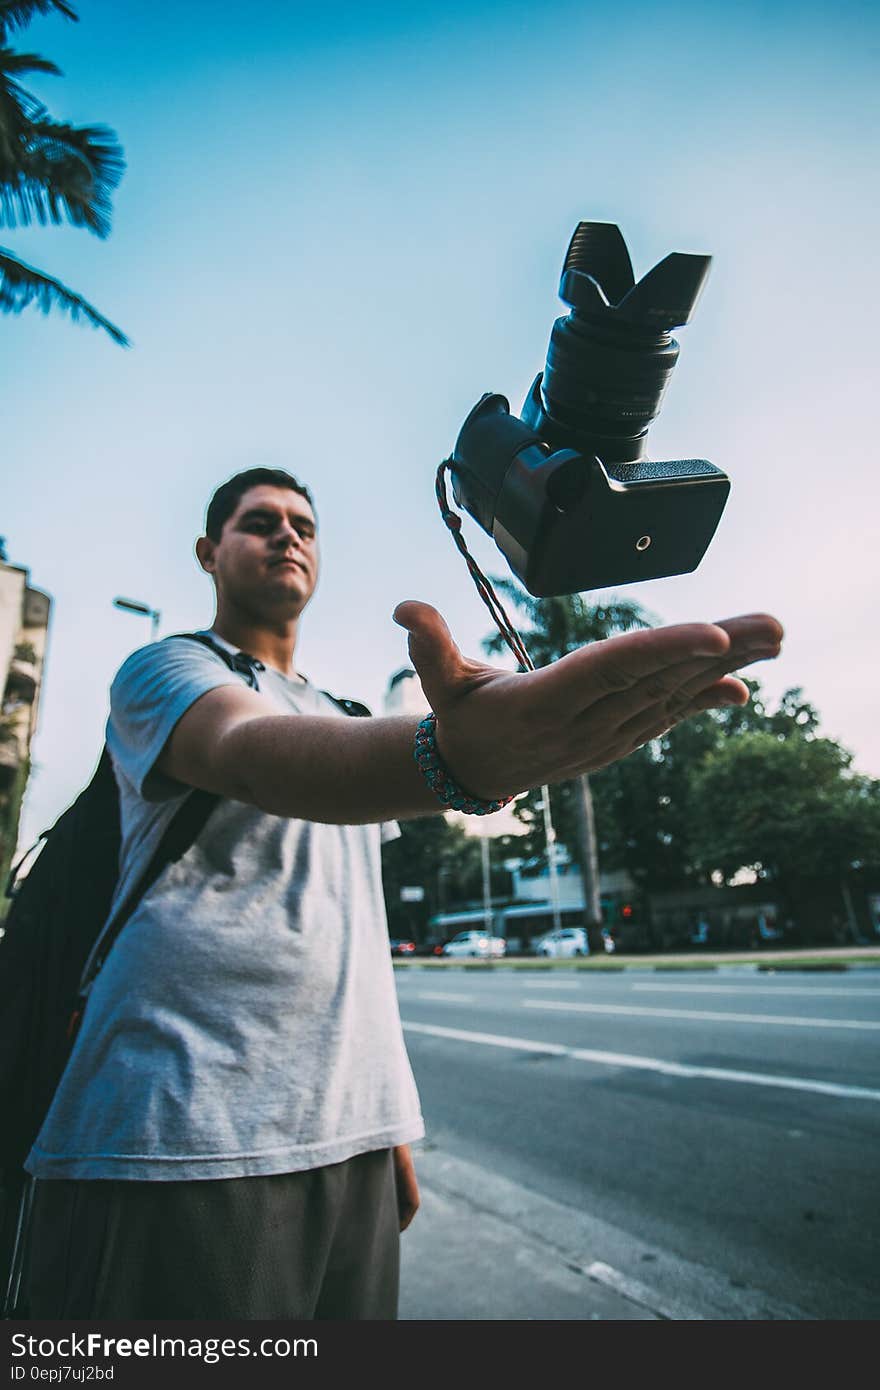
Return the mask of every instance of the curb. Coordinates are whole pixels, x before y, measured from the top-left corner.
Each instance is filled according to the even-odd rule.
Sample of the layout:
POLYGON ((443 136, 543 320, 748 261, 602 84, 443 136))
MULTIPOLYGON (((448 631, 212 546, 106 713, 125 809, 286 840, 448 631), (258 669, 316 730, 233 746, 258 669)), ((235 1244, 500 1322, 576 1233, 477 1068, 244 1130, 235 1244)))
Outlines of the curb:
POLYGON ((621 962, 576 962, 568 960, 536 963, 522 962, 518 959, 487 961, 442 960, 427 958, 419 960, 392 960, 394 971, 424 970, 431 971, 459 970, 480 972, 503 971, 511 973, 585 972, 595 974, 615 974, 632 970, 650 971, 664 973, 700 973, 732 969, 756 970, 765 974, 785 971, 834 972, 880 969, 880 953, 871 953, 863 957, 840 960, 829 959, 778 957, 773 958, 735 957, 701 961, 692 958, 657 962, 643 957, 621 962))

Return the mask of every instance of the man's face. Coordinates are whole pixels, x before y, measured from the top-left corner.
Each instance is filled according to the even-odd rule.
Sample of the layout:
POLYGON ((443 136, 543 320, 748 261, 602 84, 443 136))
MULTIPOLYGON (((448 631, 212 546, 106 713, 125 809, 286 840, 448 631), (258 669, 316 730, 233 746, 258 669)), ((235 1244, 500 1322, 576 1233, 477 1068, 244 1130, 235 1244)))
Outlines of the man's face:
POLYGON ((314 513, 307 499, 292 489, 261 484, 250 489, 242 495, 234 512, 225 522, 219 543, 203 538, 198 543, 199 558, 204 568, 214 576, 219 594, 256 616, 277 617, 297 617, 305 607, 314 592, 318 576, 318 548, 314 513))

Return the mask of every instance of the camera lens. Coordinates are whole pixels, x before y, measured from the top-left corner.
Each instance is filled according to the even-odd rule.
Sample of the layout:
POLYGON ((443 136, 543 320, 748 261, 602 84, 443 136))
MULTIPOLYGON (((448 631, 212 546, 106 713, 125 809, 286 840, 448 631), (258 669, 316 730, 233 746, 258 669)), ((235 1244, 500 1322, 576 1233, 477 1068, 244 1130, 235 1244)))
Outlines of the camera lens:
POLYGON ((563 429, 569 442, 574 436, 576 446, 611 463, 636 461, 643 456, 648 428, 659 411, 661 401, 678 356, 678 345, 668 332, 652 333, 608 321, 596 322, 574 309, 568 317, 558 319, 553 327, 541 389, 543 403, 548 419, 563 429))
POLYGON ((572 311, 554 323, 538 400, 526 403, 530 422, 538 428, 534 407, 541 405, 540 431, 556 442, 596 455, 609 464, 635 462, 643 458, 647 431, 657 413, 680 350, 669 329, 688 322, 708 272, 709 257, 674 253, 656 265, 639 283, 635 282, 629 254, 619 229, 613 224, 581 222, 576 229, 565 257, 559 294, 572 311))

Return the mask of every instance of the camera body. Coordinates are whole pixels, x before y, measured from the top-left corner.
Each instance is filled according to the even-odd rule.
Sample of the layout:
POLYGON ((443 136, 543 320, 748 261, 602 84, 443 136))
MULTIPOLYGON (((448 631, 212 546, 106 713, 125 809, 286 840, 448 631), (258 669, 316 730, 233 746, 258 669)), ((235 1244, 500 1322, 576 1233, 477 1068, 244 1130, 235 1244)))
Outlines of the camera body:
POLYGON ((554 324, 544 372, 537 377, 518 419, 504 396, 486 393, 464 421, 450 461, 455 499, 493 538, 522 584, 537 598, 573 593, 690 572, 698 566, 716 529, 731 486, 726 474, 706 460, 650 461, 646 456, 646 439, 679 353, 669 329, 689 322, 710 266, 710 257, 672 253, 636 284, 624 240, 614 224, 583 222, 576 229, 563 266, 559 295, 572 311, 554 324))

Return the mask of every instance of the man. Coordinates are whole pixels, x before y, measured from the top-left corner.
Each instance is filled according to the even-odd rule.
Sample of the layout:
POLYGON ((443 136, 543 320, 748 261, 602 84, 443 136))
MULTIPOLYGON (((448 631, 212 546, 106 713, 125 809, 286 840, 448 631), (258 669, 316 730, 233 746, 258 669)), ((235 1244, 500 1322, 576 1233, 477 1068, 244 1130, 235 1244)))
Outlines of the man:
POLYGON ((576 652, 540 671, 514 675, 462 657, 437 611, 409 601, 395 611, 436 720, 348 718, 294 668, 299 625, 318 578, 317 523, 308 491, 287 473, 258 469, 231 478, 213 497, 196 556, 217 587, 213 641, 256 660, 260 690, 250 689, 213 651, 181 638, 156 643, 130 656, 113 683, 107 738, 120 788, 123 836, 118 904, 192 787, 222 797, 190 851, 161 874, 128 921, 95 982, 70 1062, 27 1165, 36 1182, 29 1283, 32 1317, 395 1318, 400 1234, 419 1205, 409 1145, 424 1132, 396 1005, 379 875, 380 827, 396 819, 440 812, 451 803, 481 815, 523 789, 603 767, 697 710, 747 700, 747 688, 728 672, 778 652, 782 629, 766 615, 627 634, 576 652))

